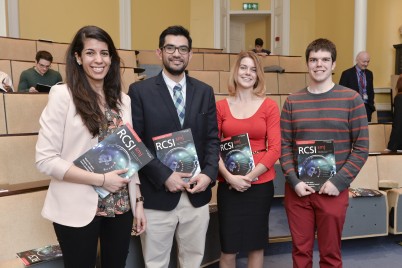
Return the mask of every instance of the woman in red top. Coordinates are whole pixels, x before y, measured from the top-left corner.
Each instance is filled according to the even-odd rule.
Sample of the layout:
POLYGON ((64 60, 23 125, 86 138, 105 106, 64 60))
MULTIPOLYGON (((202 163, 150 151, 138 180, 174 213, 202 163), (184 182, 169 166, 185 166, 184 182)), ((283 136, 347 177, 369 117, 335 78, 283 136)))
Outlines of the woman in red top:
POLYGON ((263 71, 257 56, 254 52, 241 52, 231 72, 228 85, 229 94, 228 98, 217 102, 217 111, 218 125, 220 138, 229 137, 241 134, 248 133, 255 166, 246 176, 230 174, 221 158, 219 164, 218 209, 220 228, 221 250, 220 267, 236 267, 236 252, 248 252, 248 267, 263 267, 264 250, 268 236, 268 219, 270 207, 274 192, 273 180, 275 176, 274 164, 280 156, 281 137, 280 132, 280 118, 278 106, 273 100, 265 97, 265 85, 263 71))

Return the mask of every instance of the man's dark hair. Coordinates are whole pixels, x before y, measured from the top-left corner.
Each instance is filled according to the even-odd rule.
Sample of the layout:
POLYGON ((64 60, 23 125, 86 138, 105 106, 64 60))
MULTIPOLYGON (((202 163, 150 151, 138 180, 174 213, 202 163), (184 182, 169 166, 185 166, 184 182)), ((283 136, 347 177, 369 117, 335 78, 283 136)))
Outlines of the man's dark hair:
POLYGON ((159 48, 162 48, 165 43, 165 37, 168 35, 180 36, 184 36, 188 41, 188 45, 190 50, 192 49, 192 40, 190 36, 189 31, 182 26, 178 25, 174 25, 176 26, 171 26, 167 28, 160 34, 159 41, 159 48))
POLYGON ((306 61, 307 62, 308 62, 310 54, 312 51, 316 52, 320 50, 330 52, 331 54, 332 62, 334 62, 336 61, 337 53, 335 44, 329 40, 324 38, 320 38, 311 42, 308 46, 305 53, 306 61))
POLYGON ((42 59, 49 61, 51 64, 53 60, 53 56, 47 51, 43 50, 36 52, 36 56, 35 58, 36 62, 39 62, 41 58, 42 59))
POLYGON ((255 46, 259 45, 260 46, 262 47, 264 43, 262 39, 260 38, 256 38, 255 41, 255 46))

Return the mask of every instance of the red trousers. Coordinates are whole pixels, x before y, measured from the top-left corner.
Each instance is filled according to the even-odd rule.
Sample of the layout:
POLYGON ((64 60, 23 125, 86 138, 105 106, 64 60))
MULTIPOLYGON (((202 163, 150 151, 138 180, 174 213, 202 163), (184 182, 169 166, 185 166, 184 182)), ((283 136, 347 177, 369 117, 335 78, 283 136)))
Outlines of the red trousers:
POLYGON ((308 268, 313 266, 313 251, 315 235, 317 231, 317 236, 320 259, 320 268, 331 267, 342 268, 341 245, 341 237, 349 199, 347 190, 341 192, 339 196, 330 196, 316 193, 303 197, 299 197, 287 182, 285 188, 285 207, 292 238, 293 247, 292 252, 293 268, 308 268))

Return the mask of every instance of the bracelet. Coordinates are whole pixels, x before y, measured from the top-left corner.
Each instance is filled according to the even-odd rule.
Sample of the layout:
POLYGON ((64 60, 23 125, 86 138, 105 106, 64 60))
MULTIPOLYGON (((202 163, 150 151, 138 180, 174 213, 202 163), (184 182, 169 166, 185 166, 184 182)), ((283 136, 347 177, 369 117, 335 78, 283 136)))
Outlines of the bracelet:
POLYGON ((103 174, 103 182, 101 186, 99 187, 103 187, 105 183, 105 174, 103 174))
POLYGON ((141 196, 137 198, 136 197, 136 202, 144 202, 144 198, 145 197, 141 196))

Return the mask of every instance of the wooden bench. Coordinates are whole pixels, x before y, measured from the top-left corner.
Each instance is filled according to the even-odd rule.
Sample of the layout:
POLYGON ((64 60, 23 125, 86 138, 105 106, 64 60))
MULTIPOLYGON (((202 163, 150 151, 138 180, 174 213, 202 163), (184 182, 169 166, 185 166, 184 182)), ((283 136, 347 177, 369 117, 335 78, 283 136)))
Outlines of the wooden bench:
POLYGON ((4 94, 4 98, 5 116, 7 124, 7 134, 35 133, 39 132, 39 119, 41 114, 47 103, 48 99, 48 94, 42 93, 8 93, 4 94))
MULTIPOLYGON (((65 64, 66 60, 66 55, 68 48, 69 44, 65 43, 52 42, 52 41, 37 40, 36 43, 36 51, 37 51, 45 50, 51 53, 53 57, 53 60, 52 65, 54 64, 61 63, 65 64)), ((31 60, 35 60, 35 59, 36 52, 35 53, 31 55, 31 60)))
MULTIPOLYGON (((205 52, 203 53, 195 52, 187 67, 189 75, 206 83, 212 86, 215 93, 228 93, 227 87, 230 71, 233 67, 239 54, 229 53, 211 53, 205 52)), ((274 56, 260 57, 262 67, 276 65, 285 68, 286 73, 264 73, 265 79, 265 85, 269 94, 278 94, 287 95, 297 91, 307 86, 308 79, 305 64, 302 57, 288 56, 274 56)), ((145 73, 148 78, 156 75, 162 70, 161 62, 154 51, 141 50, 138 56, 138 61, 141 67, 145 69, 145 73)))
POLYGON ((4 105, 4 96, 7 94, 2 93, 0 96, 0 135, 5 134, 7 133, 6 122, 5 112, 4 105))
POLYGON ((279 94, 279 74, 277 73, 264 73, 265 84, 267 92, 267 93, 274 94, 279 94))
POLYGON ((288 94, 296 92, 307 86, 307 81, 306 76, 308 76, 304 73, 281 73, 279 74, 278 75, 278 93, 281 94, 288 94))
MULTIPOLYGON (((12 79, 11 65, 11 61, 6 59, 0 59, 0 71, 1 71, 7 74, 12 79)), ((15 89, 15 87, 14 82, 13 80, 13 85, 15 89)))
POLYGON ((39 182, 43 181, 46 182, 51 178, 43 174, 38 171, 35 165, 35 149, 37 138, 37 134, 25 135, 0 135, 0 147, 3 153, 0 154, 0 185, 17 185, 22 183, 39 182))
POLYGON ((37 50, 36 47, 36 40, 23 39, 4 37, 0 37, 0 59, 18 60, 23 61, 34 61, 37 50))
MULTIPOLYGON (((262 67, 272 66, 274 65, 279 66, 283 68, 284 67, 280 66, 280 62, 279 58, 282 56, 276 55, 271 55, 267 56, 261 56, 259 57, 262 67)), ((285 71, 287 71, 286 69, 285 71)))
POLYGON ((382 187, 394 185, 396 187, 391 189, 387 190, 387 194, 389 206, 389 232, 393 234, 402 234, 402 197, 401 199, 402 191, 402 174, 400 168, 402 161, 402 154, 396 154, 390 153, 388 154, 382 154, 377 156, 378 161, 379 183, 382 187))
POLYGON ((133 83, 137 81, 138 81, 138 74, 134 73, 134 69, 132 68, 120 68, 121 72, 122 84, 122 90, 124 93, 128 93, 129 86, 133 83))
POLYGON ((304 57, 296 56, 279 56, 279 66, 280 66, 285 69, 285 72, 288 72, 293 73, 291 72, 307 73, 307 65, 305 61, 304 57))
MULTIPOLYGON (((21 74, 23 71, 33 67, 35 64, 35 62, 33 61, 25 61, 15 60, 11 60, 11 73, 9 74, 12 78, 15 91, 17 92, 21 74)), ((54 66, 51 66, 52 69, 54 69, 54 66)))
POLYGON ((22 193, 17 192, 13 193, 0 193, 0 209, 2 212, 2 217, 0 217, 0 235, 1 239, 0 248, 0 267, 9 268, 24 267, 19 259, 17 259, 15 253, 57 243, 52 223, 41 216, 41 212, 47 189, 43 189, 35 191, 22 193))
MULTIPOLYGON (((67 43, 61 43, 44 40, 35 40, 12 38, 4 37, 0 37, 0 69, 8 74, 12 79, 14 88, 17 92, 20 76, 23 71, 32 67, 35 65, 35 56, 37 51, 42 50, 49 51, 53 57, 53 62, 51 66, 53 70, 59 71, 64 81, 66 77, 65 72, 65 66, 66 54, 69 44, 67 43)), ((122 67, 123 91, 127 92, 130 84, 141 79, 136 72, 135 74, 133 69, 137 67, 137 60, 136 53, 134 50, 118 49, 117 50, 122 62, 122 67)))
MULTIPOLYGON (((349 196, 349 203, 342 235, 342 239, 350 239, 366 237, 384 236, 388 235, 388 206, 387 193, 382 191, 383 196, 379 197, 367 197, 353 198, 351 194, 349 196)), ((356 178, 351 184, 351 188, 366 188, 378 190, 379 189, 378 184, 379 179, 377 161, 377 156, 369 156, 366 162, 356 178)))
POLYGON ((226 71, 226 72, 230 71, 229 56, 229 54, 225 53, 204 53, 204 71, 226 71))
POLYGON ((386 123, 384 124, 385 140, 385 145, 386 147, 384 148, 387 148, 389 141, 391 133, 392 128, 392 124, 390 123, 386 123))
POLYGON ((383 124, 375 124, 377 123, 371 124, 371 122, 368 126, 369 134, 369 152, 384 152, 384 151, 387 147, 387 143, 385 142, 389 139, 388 135, 388 139, 386 138, 385 129, 385 125, 383 124))
POLYGON ((190 76, 206 83, 212 87, 215 93, 219 93, 220 82, 219 75, 220 75, 219 71, 189 71, 189 74, 190 76))
MULTIPOLYGON (((24 268, 22 262, 16 258, 16 253, 22 251, 57 243, 52 223, 41 216, 41 212, 46 192, 47 185, 36 188, 37 191, 20 193, 14 190, 11 192, 0 194, 0 209, 6 216, 0 218, 0 234, 2 238, 2 242, 0 245, 0 268, 24 268)), ((215 204, 210 206, 210 219, 209 226, 207 231, 206 246, 202 267, 219 260, 220 252, 218 216, 215 204)), ((141 243, 139 237, 133 236, 130 242, 129 253, 125 267, 144 267, 144 263, 142 255, 141 243)), ((36 265, 35 267, 42 268, 63 268, 62 260, 56 260, 50 262, 36 265)), ((175 244, 172 250, 170 268, 177 267, 177 248, 175 244)))
POLYGON ((200 71, 204 70, 204 53, 193 53, 192 57, 187 67, 187 70, 192 71, 200 71))

